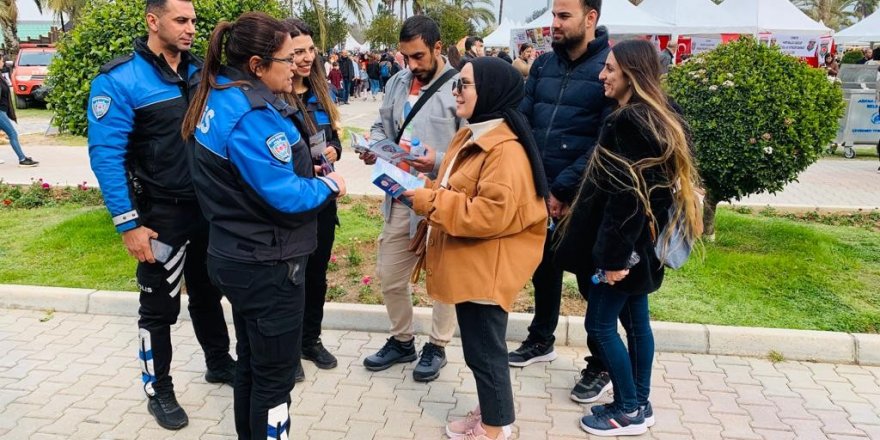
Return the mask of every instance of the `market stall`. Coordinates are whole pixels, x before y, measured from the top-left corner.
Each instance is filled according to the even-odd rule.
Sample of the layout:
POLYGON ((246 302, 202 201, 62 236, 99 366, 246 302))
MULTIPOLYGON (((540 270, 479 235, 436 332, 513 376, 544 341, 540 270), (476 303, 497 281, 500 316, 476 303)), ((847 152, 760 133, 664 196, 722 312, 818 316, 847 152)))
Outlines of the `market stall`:
POLYGON ((861 43, 866 44, 874 42, 880 42, 880 9, 878 11, 869 16, 848 28, 842 30, 836 33, 834 37, 835 41, 839 44, 846 44, 861 43))

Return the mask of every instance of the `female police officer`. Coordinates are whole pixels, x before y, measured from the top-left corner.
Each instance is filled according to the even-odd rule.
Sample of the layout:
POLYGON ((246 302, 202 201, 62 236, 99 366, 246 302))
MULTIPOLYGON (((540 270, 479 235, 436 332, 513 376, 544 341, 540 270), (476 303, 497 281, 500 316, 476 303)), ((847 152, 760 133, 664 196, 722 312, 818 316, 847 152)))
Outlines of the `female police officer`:
MULTIPOLYGON (((298 109, 296 115, 307 134, 312 158, 315 162, 335 163, 341 155, 341 143, 338 131, 340 118, 335 102, 335 94, 331 91, 320 59, 317 55, 313 39, 313 32, 309 26, 300 20, 291 18, 283 21, 290 31, 294 45, 295 75, 293 79, 293 93, 285 95, 285 100, 298 109)), ((337 359, 325 349, 320 339, 324 307, 327 289, 327 271, 335 236, 335 229, 338 223, 336 202, 332 202, 321 210, 317 218, 318 247, 308 260, 305 277, 305 304, 302 337, 302 358, 313 361, 318 368, 331 369, 337 367, 337 359)), ((301 367, 297 367, 297 381, 305 379, 301 367)))
POLYGON ((237 340, 238 367, 236 373, 234 403, 236 429, 240 439, 287 438, 290 427, 289 408, 296 364, 299 358, 304 300, 304 273, 307 257, 316 247, 316 214, 345 191, 344 182, 335 172, 316 179, 308 147, 291 117, 294 110, 274 94, 291 92, 294 63, 294 46, 288 30, 282 23, 262 13, 246 13, 233 23, 221 22, 213 32, 203 68, 202 84, 186 115, 182 130, 185 137, 194 137, 193 176, 197 194, 210 225, 207 267, 212 280, 231 301, 237 340), (225 55, 227 65, 221 65, 221 55, 225 55))

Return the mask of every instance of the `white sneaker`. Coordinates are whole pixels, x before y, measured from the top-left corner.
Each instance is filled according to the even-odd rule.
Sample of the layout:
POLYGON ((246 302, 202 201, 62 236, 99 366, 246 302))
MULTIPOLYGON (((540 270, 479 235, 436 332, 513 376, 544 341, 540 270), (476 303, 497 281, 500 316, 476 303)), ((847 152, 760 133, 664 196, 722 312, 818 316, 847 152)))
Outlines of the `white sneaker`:
POLYGON ((1 159, 0 160, 0 164, 4 164, 5 162, 5 160, 1 159))

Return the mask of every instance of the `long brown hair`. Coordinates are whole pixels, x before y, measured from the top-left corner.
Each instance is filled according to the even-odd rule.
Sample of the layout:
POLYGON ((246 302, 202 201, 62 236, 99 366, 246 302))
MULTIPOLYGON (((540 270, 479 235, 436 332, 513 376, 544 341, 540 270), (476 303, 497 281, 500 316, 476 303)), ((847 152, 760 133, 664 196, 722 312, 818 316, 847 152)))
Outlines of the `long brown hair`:
POLYGON ((237 81, 219 86, 216 79, 225 56, 226 64, 248 75, 252 81, 259 81, 249 66, 249 60, 255 55, 263 60, 261 65, 266 66, 272 62, 271 58, 289 37, 289 33, 281 22, 264 13, 258 12, 243 13, 235 22, 222 21, 216 26, 212 34, 202 69, 201 80, 202 86, 198 88, 184 118, 181 135, 186 139, 192 136, 202 117, 210 90, 237 87, 249 81, 237 81))
MULTIPOLYGON (((631 84, 632 96, 626 104, 615 111, 608 119, 614 118, 625 112, 635 125, 646 131, 661 147, 662 155, 632 161, 613 152, 602 145, 597 145, 595 152, 591 155, 584 178, 597 184, 601 181, 608 182, 618 190, 632 192, 639 198, 652 224, 658 225, 650 204, 650 198, 653 191, 663 189, 671 191, 674 202, 674 212, 669 220, 670 224, 681 222, 685 239, 693 243, 702 233, 702 212, 699 201, 700 178, 694 163, 687 133, 687 124, 672 107, 660 83, 660 66, 657 51, 651 43, 643 40, 628 40, 616 44, 611 50, 627 82, 631 84), (645 176, 647 170, 652 168, 661 171, 665 178, 649 187, 645 176)), ((665 233, 655 239, 670 248, 672 228, 667 228, 665 233)), ((563 236, 567 229, 569 217, 565 218, 560 226, 563 236)))
MULTIPOLYGON (((329 89, 328 82, 321 57, 316 55, 312 64, 309 77, 305 79, 306 84, 315 96, 329 117, 332 129, 338 132, 341 128, 340 122, 341 118, 337 107, 331 96, 329 89)), ((295 18, 289 18, 282 21, 289 31, 292 38, 303 35, 314 37, 312 29, 303 21, 295 18)), ((312 120, 309 116, 307 110, 306 103, 302 101, 296 93, 284 94, 284 99, 289 103, 296 106, 303 114, 306 125, 313 135, 317 132, 317 128, 312 120)))

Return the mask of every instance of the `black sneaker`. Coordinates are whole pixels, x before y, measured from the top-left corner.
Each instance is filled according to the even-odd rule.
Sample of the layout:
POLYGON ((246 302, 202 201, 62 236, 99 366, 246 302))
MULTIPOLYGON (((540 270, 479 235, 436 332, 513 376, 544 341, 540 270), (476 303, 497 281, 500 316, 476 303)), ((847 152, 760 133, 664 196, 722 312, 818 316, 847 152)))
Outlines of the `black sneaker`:
POLYGON ((549 362, 558 358, 553 345, 540 342, 531 341, 527 339, 521 345, 518 349, 508 354, 508 362, 510 366, 523 367, 530 365, 537 362, 549 362))
POLYGON ((178 430, 188 425, 188 418, 186 413, 179 405, 173 392, 172 391, 158 393, 152 397, 148 397, 148 412, 154 416, 158 424, 162 427, 169 430, 178 430))
POLYGON ((303 346, 301 358, 314 362, 317 367, 321 369, 332 369, 338 366, 337 359, 330 353, 326 349, 319 339, 316 343, 309 346, 303 346))
POLYGON ((232 361, 220 369, 208 370, 205 375, 205 380, 209 383, 221 383, 233 386, 235 377, 236 365, 235 361, 232 361))
POLYGON ((389 337, 385 345, 375 354, 367 357, 363 361, 364 366, 371 371, 381 371, 386 369, 397 363, 402 363, 411 362, 417 359, 417 357, 414 346, 414 339, 405 343, 399 341, 393 337, 389 337))
POLYGON ((642 409, 636 410, 635 415, 629 416, 618 409, 615 406, 612 410, 596 415, 589 415, 581 418, 580 425, 583 430, 593 435, 600 436, 619 436, 640 435, 646 432, 648 428, 642 409))
POLYGON ((305 376, 303 368, 301 362, 297 362, 294 379, 296 383, 300 383, 305 381, 305 376))
MULTIPOLYGON (((647 427, 652 427, 655 423, 655 419, 650 401, 648 403, 644 405, 640 405, 640 409, 642 410, 645 420, 647 427)), ((610 403, 597 405, 591 407, 591 413, 594 415, 599 415, 610 411, 614 409, 614 402, 610 403)))
POLYGON ((39 165, 39 162, 35 161, 31 158, 27 157, 23 160, 19 161, 19 167, 35 167, 39 165))
POLYGON ((609 374, 601 370, 592 365, 594 357, 590 356, 585 358, 587 362, 587 368, 581 370, 581 377, 572 390, 570 397, 573 401, 580 403, 591 403, 597 401, 606 392, 610 391, 613 388, 609 374))
POLYGON ((413 371, 413 377, 416 382, 429 382, 434 380, 440 375, 440 369, 447 364, 444 347, 439 346, 429 342, 422 347, 419 361, 413 371))

